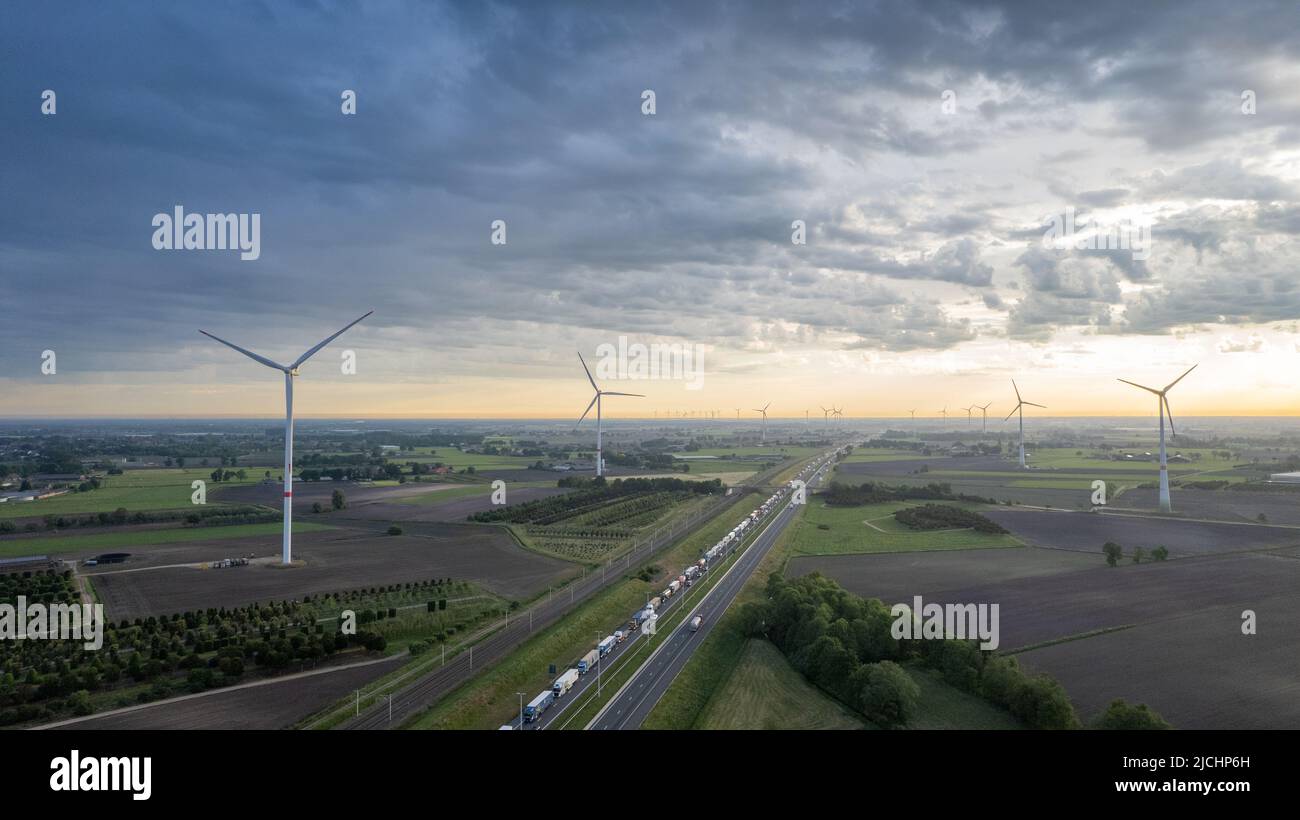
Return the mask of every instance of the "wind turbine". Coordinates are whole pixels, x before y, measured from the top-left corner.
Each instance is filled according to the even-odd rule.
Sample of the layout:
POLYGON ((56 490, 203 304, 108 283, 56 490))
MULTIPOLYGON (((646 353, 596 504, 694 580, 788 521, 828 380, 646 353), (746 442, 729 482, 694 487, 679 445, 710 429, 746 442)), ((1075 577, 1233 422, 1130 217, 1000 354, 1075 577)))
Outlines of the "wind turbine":
POLYGON ((973 406, 982 411, 982 435, 987 431, 987 409, 991 406, 992 402, 982 406, 973 406))
POLYGON ((946 423, 947 413, 946 406, 940 411, 939 411, 943 419, 943 426, 946 427, 946 423))
POLYGON ((740 421, 741 408, 735 408, 737 421, 740 421))
POLYGON ((1167 414, 1172 435, 1176 435, 1172 415, 1167 398, 1167 392, 1199 365, 1194 365, 1161 390, 1145 386, 1123 379, 1117 380, 1147 391, 1156 395, 1158 399, 1159 434, 1159 507, 1161 512, 1172 512, 1168 478, 1164 427, 1167 414))
POLYGON ((593 399, 575 425, 575 431, 594 405, 597 410, 596 477, 603 477, 602 430, 602 412, 601 399, 605 395, 622 396, 645 397, 641 394, 634 394, 609 391, 603 391, 597 386, 579 351, 580 361, 595 392, 593 399))
POLYGON ((972 405, 962 409, 966 411, 968 415, 968 427, 972 419, 972 413, 976 406, 972 405))
POLYGON ((292 532, 292 494, 293 426, 293 379, 300 374, 298 368, 316 353, 353 326, 372 314, 373 309, 347 325, 308 350, 290 365, 283 365, 231 343, 203 330, 198 331, 264 365, 284 373, 286 410, 285 422, 283 512, 282 561, 285 566, 291 564, 292 556, 291 536, 292 532))
POLYGON ((823 407, 819 406, 822 410, 824 414, 824 426, 829 427, 829 418, 833 410, 823 407))
POLYGON ((767 410, 770 406, 770 401, 761 409, 753 409, 762 414, 762 427, 761 442, 765 444, 765 435, 767 415, 767 410))
POLYGON ((1008 415, 1004 421, 1008 419, 1019 411, 1019 433, 1020 437, 1019 446, 1019 466, 1026 469, 1024 441, 1023 414, 1023 406, 1032 406, 1046 409, 1045 406, 1025 401, 1021 398, 1014 380, 1012 380, 1018 403, 1008 415))

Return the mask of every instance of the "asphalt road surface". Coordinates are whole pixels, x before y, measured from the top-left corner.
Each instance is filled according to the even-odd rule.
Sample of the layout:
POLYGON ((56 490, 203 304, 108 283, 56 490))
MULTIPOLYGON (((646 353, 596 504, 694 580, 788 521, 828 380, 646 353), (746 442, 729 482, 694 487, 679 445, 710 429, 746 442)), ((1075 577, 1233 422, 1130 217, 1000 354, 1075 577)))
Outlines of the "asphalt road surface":
MULTIPOLYGON (((695 607, 691 614, 643 665, 587 728, 600 729, 637 729, 659 701, 685 665, 735 599, 749 578, 798 511, 794 505, 786 504, 775 515, 750 546, 720 580, 695 607), (690 622, 696 614, 703 616, 698 631, 691 631, 690 622)), ((829 468, 824 466, 808 483, 809 488, 819 484, 829 468)))

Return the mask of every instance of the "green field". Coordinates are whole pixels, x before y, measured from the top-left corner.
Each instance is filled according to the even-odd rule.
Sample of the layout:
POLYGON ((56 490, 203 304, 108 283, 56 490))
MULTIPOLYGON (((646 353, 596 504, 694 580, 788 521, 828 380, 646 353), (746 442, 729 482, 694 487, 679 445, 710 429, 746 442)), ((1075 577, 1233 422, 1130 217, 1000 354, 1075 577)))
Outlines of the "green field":
MULTIPOLYGON (((813 495, 803 515, 791 525, 792 533, 790 547, 792 554, 815 555, 1013 547, 1022 544, 1010 534, 988 534, 967 529, 938 531, 922 531, 912 530, 894 520, 892 514, 897 510, 925 503, 920 501, 895 502, 854 507, 830 507, 813 495)), ((985 505, 947 502, 939 502, 979 512, 985 505)))
POLYGON ((946 683, 938 671, 908 664, 906 669, 922 691, 915 716, 906 728, 927 730, 944 729, 1012 730, 1027 728, 1011 714, 976 696, 960 690, 946 683))
MULTIPOLYGON (((186 468, 129 470, 120 476, 105 476, 99 489, 81 493, 74 493, 34 502, 8 502, 0 505, 0 519, 51 515, 107 512, 124 507, 130 512, 187 508, 191 507, 192 481, 206 480, 210 506, 218 504, 211 496, 216 487, 251 484, 263 480, 265 468, 247 467, 247 479, 241 482, 236 480, 216 484, 211 481, 212 468, 186 468)), ((272 469, 272 476, 278 476, 283 472, 272 469)))
MULTIPOLYGON (((82 535, 56 535, 48 537, 12 537, 0 538, 0 557, 14 557, 32 555, 51 555, 100 549, 113 550, 152 545, 239 538, 243 537, 281 535, 282 524, 277 522, 226 526, 188 527, 111 532, 98 531, 82 535)), ((336 528, 329 525, 305 522, 295 522, 292 529, 295 534, 325 531, 336 528)))
POLYGON ((814 687, 792 668, 778 649, 766 640, 749 639, 740 660, 726 684, 714 695, 693 729, 760 729, 764 730, 827 729, 859 729, 867 727, 864 720, 814 687))

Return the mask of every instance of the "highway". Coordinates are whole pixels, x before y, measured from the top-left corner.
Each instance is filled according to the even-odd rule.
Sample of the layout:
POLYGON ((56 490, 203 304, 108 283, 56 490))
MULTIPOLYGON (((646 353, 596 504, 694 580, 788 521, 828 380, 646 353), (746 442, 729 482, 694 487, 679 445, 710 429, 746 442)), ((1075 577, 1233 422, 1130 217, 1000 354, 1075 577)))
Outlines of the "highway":
MULTIPOLYGON (((535 633, 554 623, 597 591, 621 580, 629 566, 645 560, 724 513, 745 494, 744 490, 771 480, 790 465, 780 465, 750 479, 731 494, 660 536, 642 543, 625 557, 620 557, 607 572, 594 572, 527 610, 516 612, 508 624, 498 627, 473 645, 472 651, 462 651, 446 663, 420 675, 388 697, 383 697, 368 708, 338 726, 343 729, 378 729, 395 728, 408 718, 423 710, 491 664, 503 658, 535 633)), ((630 638, 624 646, 633 644, 630 638)))
MULTIPOLYGON (((693 604, 692 612, 643 664, 634 675, 586 728, 601 730, 638 728, 659 701, 691 657, 733 602, 747 581, 798 512, 796 505, 787 503, 775 514, 719 582, 697 603, 693 604), (690 621, 696 613, 703 617, 699 631, 690 631, 690 621)), ((807 482, 809 489, 821 482, 833 465, 827 463, 807 482)))
MULTIPOLYGON (((521 715, 516 715, 509 724, 513 728, 531 730, 565 727, 569 721, 568 710, 587 693, 602 691, 603 676, 619 670, 619 661, 626 658, 632 663, 640 663, 634 653, 644 653, 648 637, 643 629, 638 629, 599 660, 596 670, 581 676, 571 689, 531 723, 523 723, 521 715)), ((692 590, 699 591, 699 584, 709 580, 712 573, 727 571, 715 569, 704 573, 693 586, 685 588, 679 594, 663 599, 656 613, 659 621, 684 607, 696 607, 702 598, 692 590)), ((592 645, 616 629, 627 629, 627 623, 611 626, 608 633, 594 634, 592 645)), ((732 555, 745 543, 745 539, 738 539, 722 560, 732 555)), ((774 520, 780 513, 770 511, 763 524, 774 520)), ((525 693, 524 702, 531 701, 537 693, 525 693)), ((563 668, 557 668, 556 674, 563 672, 563 668)))

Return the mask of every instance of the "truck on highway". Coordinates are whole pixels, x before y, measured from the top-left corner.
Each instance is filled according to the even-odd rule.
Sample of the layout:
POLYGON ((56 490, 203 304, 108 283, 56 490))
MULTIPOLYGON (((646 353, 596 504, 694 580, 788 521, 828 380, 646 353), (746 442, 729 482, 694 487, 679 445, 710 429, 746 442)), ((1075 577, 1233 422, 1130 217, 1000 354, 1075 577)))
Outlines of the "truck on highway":
POLYGON ((619 641, 617 634, 608 636, 599 642, 597 649, 599 653, 602 657, 608 654, 619 641))
POLYGON ((621 643, 628 637, 628 632, 624 630, 615 630, 614 637, 617 643, 621 643))
POLYGON ((690 624, 690 631, 694 632, 698 631, 702 623, 702 615, 696 615, 691 619, 690 624))
POLYGON ((648 607, 656 611, 659 609, 662 599, 658 596, 654 596, 648 603, 648 607))
POLYGON ((579 669, 571 668, 557 678, 553 684, 552 689, 555 698, 560 697, 567 693, 578 680, 580 675, 579 669))
POLYGON ((548 690, 538 695, 525 707, 524 714, 524 722, 529 723, 534 722, 554 701, 556 696, 553 690, 548 690))
POLYGON ((601 656, 601 654, 598 650, 594 649, 587 653, 579 660, 577 668, 579 674, 584 675, 593 669, 601 656))

